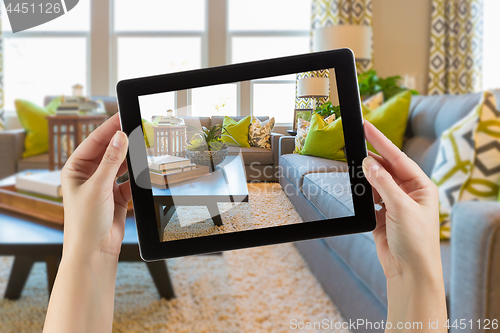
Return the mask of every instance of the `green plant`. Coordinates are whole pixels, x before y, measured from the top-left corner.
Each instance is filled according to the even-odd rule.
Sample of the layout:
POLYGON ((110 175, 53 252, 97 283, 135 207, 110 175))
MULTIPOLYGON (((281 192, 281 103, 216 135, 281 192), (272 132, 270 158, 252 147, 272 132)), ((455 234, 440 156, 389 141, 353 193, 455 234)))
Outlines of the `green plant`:
POLYGON ((195 135, 189 142, 185 148, 189 150, 204 151, 208 150, 211 151, 218 151, 226 148, 227 146, 222 142, 221 138, 222 134, 221 132, 222 126, 219 124, 209 129, 203 126, 201 130, 196 130, 195 135))
POLYGON ((315 109, 315 112, 325 118, 333 114, 335 114, 336 118, 338 118, 341 116, 340 111, 340 106, 333 106, 331 102, 327 102, 319 106, 315 109))
MULTIPOLYGON (((358 75, 358 81, 360 94, 361 98, 369 97, 379 92, 383 92, 385 101, 389 99, 395 95, 403 91, 409 90, 400 83, 402 77, 398 76, 393 76, 385 78, 380 78, 375 70, 370 70, 366 72, 358 75)), ((418 95, 418 92, 414 90, 410 90, 411 94, 418 95)))

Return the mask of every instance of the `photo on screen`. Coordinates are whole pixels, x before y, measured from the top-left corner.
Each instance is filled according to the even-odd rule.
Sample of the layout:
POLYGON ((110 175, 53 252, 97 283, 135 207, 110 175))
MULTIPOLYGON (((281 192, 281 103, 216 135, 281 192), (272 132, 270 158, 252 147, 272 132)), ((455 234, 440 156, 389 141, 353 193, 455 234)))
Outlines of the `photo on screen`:
MULTIPOLYGON (((280 208, 263 214, 252 212, 251 203, 258 206, 259 191, 283 191, 288 195, 304 195, 315 205, 333 196, 338 204, 333 205, 325 218, 330 219, 355 216, 345 149, 344 133, 334 68, 288 75, 139 96, 139 103, 150 184, 154 201, 156 224, 162 242, 171 241, 300 223, 307 223, 313 220, 282 217, 280 208), (293 150, 280 155, 280 138, 296 135, 286 140, 293 150), (286 134, 286 128, 293 129, 293 133, 286 134), (262 186, 263 182, 275 184, 272 186, 262 186)), ((294 205, 285 200, 285 205, 294 205)))

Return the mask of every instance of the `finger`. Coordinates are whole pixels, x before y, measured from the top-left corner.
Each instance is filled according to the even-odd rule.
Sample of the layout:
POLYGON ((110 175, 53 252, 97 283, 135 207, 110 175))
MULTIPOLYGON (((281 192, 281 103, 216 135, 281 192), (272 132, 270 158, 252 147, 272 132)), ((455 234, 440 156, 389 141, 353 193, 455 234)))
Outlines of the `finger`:
POLYGON ((118 114, 115 114, 91 133, 87 139, 83 141, 71 155, 67 163, 71 163, 72 160, 76 159, 85 160, 87 161, 96 159, 101 156, 108 146, 111 139, 116 132, 121 129, 118 114))
POLYGON ((368 155, 373 157, 390 173, 397 184, 400 185, 402 182, 402 180, 393 173, 390 166, 389 165, 382 157, 370 151, 368 151, 368 155))
POLYGON ((410 180, 419 177, 425 176, 425 175, 418 165, 410 159, 372 124, 365 120, 364 122, 365 136, 368 142, 372 145, 388 164, 392 172, 403 181, 410 180))
POLYGON ((396 183, 388 171, 373 157, 369 156, 363 160, 363 170, 367 179, 383 199, 386 207, 395 207, 405 203, 408 196, 396 183))
POLYGON ((108 144, 107 148, 99 165, 97 169, 90 179, 94 180, 98 184, 114 184, 116 176, 120 168, 123 163, 126 156, 128 144, 128 139, 125 133, 117 131, 108 144))
POLYGON ((118 171, 116 176, 119 177, 123 176, 128 169, 126 161, 124 161, 120 167, 118 171))

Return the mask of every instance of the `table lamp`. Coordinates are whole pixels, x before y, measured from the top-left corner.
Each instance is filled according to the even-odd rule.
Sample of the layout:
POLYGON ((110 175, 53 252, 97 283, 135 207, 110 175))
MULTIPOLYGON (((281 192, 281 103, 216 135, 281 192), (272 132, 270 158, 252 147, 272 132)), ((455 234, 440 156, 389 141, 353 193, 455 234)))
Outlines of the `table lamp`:
POLYGON ((319 103, 318 102, 319 98, 329 97, 329 79, 326 77, 310 77, 306 78, 298 79, 297 96, 300 98, 313 98, 313 110, 315 110, 319 103))
MULTIPOLYGON (((341 48, 350 48, 354 53, 356 60, 370 60, 372 57, 372 29, 370 26, 362 25, 347 25, 335 25, 314 29, 312 35, 312 46, 313 52, 324 51, 341 48)), ((338 105, 338 95, 336 82, 335 71, 330 70, 330 99, 333 105, 338 105)))

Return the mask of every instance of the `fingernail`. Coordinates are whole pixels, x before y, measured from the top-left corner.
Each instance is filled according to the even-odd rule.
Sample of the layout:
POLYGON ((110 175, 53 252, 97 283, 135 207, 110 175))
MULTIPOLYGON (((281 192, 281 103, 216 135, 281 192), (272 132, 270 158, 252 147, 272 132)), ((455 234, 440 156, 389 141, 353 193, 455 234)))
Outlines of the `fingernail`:
POLYGON ((378 171, 379 170, 381 166, 379 162, 374 158, 371 156, 367 156, 363 161, 363 168, 371 174, 378 171))
POLYGON ((122 132, 121 131, 117 131, 114 136, 112 141, 112 145, 117 148, 122 148, 125 143, 126 139, 126 135, 122 132))

